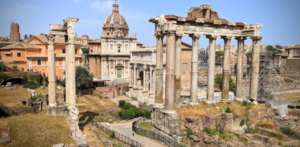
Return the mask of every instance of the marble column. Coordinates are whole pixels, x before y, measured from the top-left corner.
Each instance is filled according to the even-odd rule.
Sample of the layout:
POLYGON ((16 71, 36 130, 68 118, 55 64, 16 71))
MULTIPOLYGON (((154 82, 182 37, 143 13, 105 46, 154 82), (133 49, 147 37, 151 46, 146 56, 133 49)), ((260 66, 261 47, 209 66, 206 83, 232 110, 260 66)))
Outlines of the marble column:
POLYGON ((69 105, 72 106, 76 106, 76 87, 75 75, 76 71, 75 64, 75 41, 74 28, 74 24, 79 20, 77 19, 68 18, 67 21, 67 25, 68 43, 69 41, 68 48, 68 55, 66 56, 70 56, 68 58, 67 65, 68 63, 68 71, 67 75, 68 77, 66 83, 68 83, 67 90, 69 92, 67 96, 69 101, 69 105))
POLYGON ((146 70, 147 70, 147 66, 146 63, 143 67, 143 91, 147 91, 147 81, 146 83, 147 79, 146 81, 147 77, 146 70))
MULTIPOLYGON (((69 104, 69 97, 66 96, 71 94, 69 94, 69 91, 67 91, 67 87, 69 87, 69 83, 66 82, 66 80, 67 82, 69 77, 67 76, 68 74, 68 58, 69 60, 68 51, 69 53, 68 46, 69 44, 68 37, 67 35, 63 36, 65 37, 65 88, 66 93, 65 98, 66 99, 65 102, 66 106, 70 105, 69 104)), ((91 65, 90 63, 89 65, 91 65)))
POLYGON ((193 34, 189 36, 192 38, 192 50, 191 71, 191 75, 190 92, 190 105, 198 105, 198 98, 197 94, 198 82, 198 54, 199 42, 199 38, 203 35, 197 34, 193 34))
POLYGON ((262 37, 260 36, 251 37, 252 41, 253 40, 252 48, 253 46, 253 51, 251 63, 251 73, 250 92, 250 96, 249 100, 254 101, 252 102, 257 103, 258 85, 259 72, 260 54, 259 55, 260 51, 261 41, 262 37))
POLYGON ((175 59, 176 57, 175 64, 175 105, 177 106, 181 106, 180 103, 181 86, 181 40, 184 35, 183 33, 176 33, 176 44, 175 59))
POLYGON ((129 87, 132 87, 133 86, 132 79, 132 66, 133 65, 129 64, 129 72, 128 70, 129 74, 129 87))
POLYGON ((48 88, 48 98, 49 104, 47 105, 51 107, 55 107, 57 106, 56 101, 56 77, 55 60, 55 56, 54 43, 55 35, 47 35, 48 41, 48 82, 49 80, 48 88))
POLYGON ((165 107, 163 105, 163 41, 164 35, 161 33, 155 33, 157 41, 156 46, 156 72, 155 89, 155 101, 154 108, 161 108, 165 107))
POLYGON ((222 92, 222 100, 228 100, 229 96, 229 81, 230 75, 229 77, 230 67, 230 51, 231 41, 232 37, 228 36, 225 36, 221 38, 224 39, 224 48, 223 65, 223 75, 222 92))
POLYGON ((151 64, 150 69, 150 92, 154 91, 153 90, 153 68, 151 64))
POLYGON ((243 75, 244 65, 243 61, 244 51, 244 40, 246 40, 246 37, 236 37, 236 39, 238 42, 238 51, 237 51, 238 53, 237 58, 236 81, 236 95, 235 100, 239 101, 243 101, 243 75))
POLYGON ((166 79, 165 98, 165 109, 167 113, 172 113, 176 112, 174 110, 175 103, 174 105, 175 95, 175 41, 176 43, 175 38, 175 31, 171 31, 167 32, 167 39, 166 58, 166 79))
POLYGON ((207 37, 209 40, 209 57, 208 74, 208 78, 207 83, 208 81, 207 92, 207 100, 206 102, 210 104, 213 103, 214 103, 214 88, 215 82, 214 84, 215 72, 215 48, 217 36, 207 36, 207 37))
POLYGON ((138 88, 137 85, 137 65, 135 62, 134 66, 134 70, 133 68, 134 74, 134 80, 133 78, 134 82, 134 88, 138 88))

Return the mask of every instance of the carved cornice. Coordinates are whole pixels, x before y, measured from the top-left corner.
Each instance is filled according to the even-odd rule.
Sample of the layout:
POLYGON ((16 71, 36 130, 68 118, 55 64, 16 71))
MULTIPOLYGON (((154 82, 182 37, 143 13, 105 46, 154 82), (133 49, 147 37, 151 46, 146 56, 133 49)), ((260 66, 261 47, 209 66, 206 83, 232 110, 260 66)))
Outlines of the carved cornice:
POLYGON ((158 38, 164 37, 164 34, 162 32, 158 31, 154 33, 154 37, 155 36, 158 38))
POLYGON ((223 39, 225 41, 229 41, 234 37, 232 36, 222 36, 221 39, 223 39))

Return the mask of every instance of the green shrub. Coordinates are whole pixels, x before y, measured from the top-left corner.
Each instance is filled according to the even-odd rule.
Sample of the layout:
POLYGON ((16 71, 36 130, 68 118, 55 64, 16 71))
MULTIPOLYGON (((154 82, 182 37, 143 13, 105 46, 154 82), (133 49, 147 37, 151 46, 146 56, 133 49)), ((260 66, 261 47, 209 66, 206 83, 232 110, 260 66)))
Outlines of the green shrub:
POLYGON ((280 142, 277 143, 279 144, 277 145, 282 146, 282 143, 280 142))
POLYGON ((43 79, 44 78, 40 75, 32 75, 26 76, 28 75, 24 75, 23 78, 23 87, 26 88, 35 89, 40 87, 43 79))
POLYGON ((293 132, 291 128, 292 127, 287 126, 283 128, 282 132, 288 136, 290 136, 288 137, 292 136, 293 132))
POLYGON ((210 129, 212 128, 205 127, 204 132, 207 132, 205 133, 209 136, 217 135, 221 138, 226 141, 229 141, 229 138, 227 132, 223 129, 225 128, 221 128, 220 125, 216 125, 216 128, 214 129, 210 129))
POLYGON ((149 119, 151 119, 151 112, 146 110, 145 113, 145 117, 149 119))
POLYGON ((31 98, 32 102, 34 102, 39 98, 36 96, 32 96, 31 98))
POLYGON ((113 130, 110 135, 111 140, 112 139, 115 139, 115 132, 113 130))
POLYGON ((193 133, 191 129, 189 128, 187 128, 186 132, 187 130, 187 137, 190 138, 190 137, 193 133))
POLYGON ((203 105, 207 105, 206 101, 203 101, 202 103, 203 105))
POLYGON ((125 102, 126 104, 125 100, 120 100, 119 102, 119 106, 120 108, 124 108, 125 102))
POLYGON ((128 120, 133 119, 135 114, 133 114, 135 113, 129 110, 122 110, 118 113, 120 117, 124 120, 128 120))
POLYGON ((132 107, 131 103, 125 103, 124 108, 125 109, 130 109, 132 107))
POLYGON ((245 119, 242 119, 240 123, 241 128, 243 125, 244 127, 245 121, 245 119))
POLYGON ((225 109, 225 113, 232 113, 233 112, 227 105, 226 111, 225 109))

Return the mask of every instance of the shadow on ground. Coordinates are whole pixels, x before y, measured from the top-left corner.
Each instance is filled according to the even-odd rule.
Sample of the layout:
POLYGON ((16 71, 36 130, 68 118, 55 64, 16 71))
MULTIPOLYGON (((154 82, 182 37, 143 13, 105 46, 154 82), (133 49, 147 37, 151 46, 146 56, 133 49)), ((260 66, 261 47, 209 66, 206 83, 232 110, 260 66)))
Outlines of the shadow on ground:
POLYGON ((88 111, 84 112, 83 112, 78 115, 83 115, 79 118, 79 122, 83 125, 80 125, 83 127, 90 123, 96 116, 99 116, 99 113, 88 111))

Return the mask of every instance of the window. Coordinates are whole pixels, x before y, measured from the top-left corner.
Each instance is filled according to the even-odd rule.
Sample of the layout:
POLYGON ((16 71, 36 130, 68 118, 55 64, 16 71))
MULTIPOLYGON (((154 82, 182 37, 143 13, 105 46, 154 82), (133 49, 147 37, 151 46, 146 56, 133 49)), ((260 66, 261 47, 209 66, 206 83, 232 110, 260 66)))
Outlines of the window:
POLYGON ((183 63, 182 70, 183 71, 188 71, 188 63, 183 63))
POLYGON ((119 46, 118 49, 119 54, 121 51, 119 46))
POLYGON ((109 33, 106 34, 109 35, 109 33))
POLYGON ((21 53, 17 53, 17 57, 21 57, 21 53))
POLYGON ((75 50, 75 54, 77 54, 77 50, 75 50))
POLYGON ((37 65, 41 65, 42 61, 41 59, 37 59, 37 65))
POLYGON ((63 48, 62 53, 65 54, 65 49, 64 50, 63 48))

